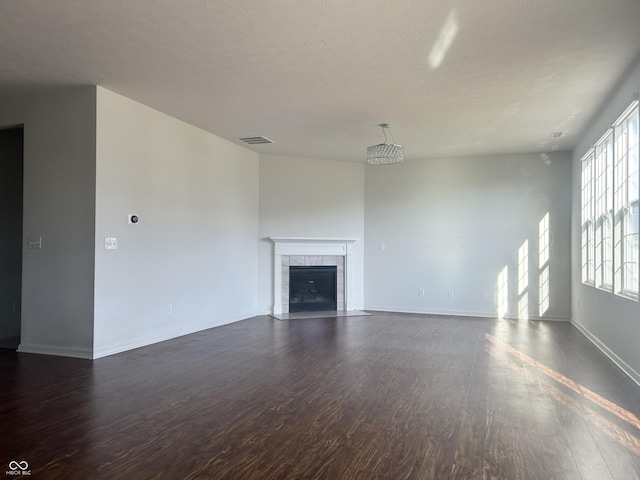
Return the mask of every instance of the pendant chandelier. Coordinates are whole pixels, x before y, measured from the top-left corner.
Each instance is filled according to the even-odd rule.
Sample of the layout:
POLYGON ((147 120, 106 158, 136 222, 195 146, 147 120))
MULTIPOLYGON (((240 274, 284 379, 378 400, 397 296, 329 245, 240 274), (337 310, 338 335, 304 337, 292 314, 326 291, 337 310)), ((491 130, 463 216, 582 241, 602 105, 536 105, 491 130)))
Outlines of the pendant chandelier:
POLYGON ((379 125, 382 129, 385 139, 384 143, 367 147, 367 163, 374 165, 379 165, 394 164, 402 162, 404 159, 404 147, 401 145, 391 143, 387 143, 387 135, 386 130, 390 129, 391 124, 384 123, 379 125))

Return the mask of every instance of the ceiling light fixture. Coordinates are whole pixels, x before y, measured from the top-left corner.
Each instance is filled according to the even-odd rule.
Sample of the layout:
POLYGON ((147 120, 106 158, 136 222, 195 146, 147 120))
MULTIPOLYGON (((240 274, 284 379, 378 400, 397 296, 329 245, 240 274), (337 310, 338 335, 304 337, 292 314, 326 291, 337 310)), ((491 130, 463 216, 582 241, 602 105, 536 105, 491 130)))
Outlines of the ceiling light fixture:
POLYGON ((374 165, 379 165, 394 164, 402 162, 404 159, 404 147, 401 145, 387 143, 387 135, 386 130, 390 129, 391 124, 385 123, 379 125, 382 129, 385 139, 384 143, 367 147, 367 163, 374 165))

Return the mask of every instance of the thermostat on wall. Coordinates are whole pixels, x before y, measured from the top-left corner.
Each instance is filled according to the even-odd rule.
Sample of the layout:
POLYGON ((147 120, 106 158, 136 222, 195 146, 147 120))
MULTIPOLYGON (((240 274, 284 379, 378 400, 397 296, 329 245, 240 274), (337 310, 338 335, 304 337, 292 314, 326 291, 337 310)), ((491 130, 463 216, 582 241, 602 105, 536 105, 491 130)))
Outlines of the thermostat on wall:
POLYGON ((128 217, 128 223, 131 224, 137 224, 139 221, 139 216, 135 214, 129 214, 128 217))

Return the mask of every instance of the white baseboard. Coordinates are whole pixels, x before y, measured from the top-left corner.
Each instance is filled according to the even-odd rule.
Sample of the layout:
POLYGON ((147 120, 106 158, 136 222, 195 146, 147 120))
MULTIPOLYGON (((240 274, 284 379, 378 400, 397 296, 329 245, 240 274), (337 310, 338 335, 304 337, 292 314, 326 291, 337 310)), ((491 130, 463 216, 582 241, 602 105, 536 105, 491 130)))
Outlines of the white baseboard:
POLYGON ((38 354, 87 359, 96 359, 133 349, 168 340, 200 331, 246 319, 258 314, 254 311, 248 311, 243 314, 236 316, 222 319, 218 318, 210 321, 198 324, 187 325, 177 329, 173 329, 160 332, 139 339, 106 346, 100 348, 88 349, 64 347, 58 346, 33 344, 21 342, 17 350, 20 353, 38 354))
POLYGON ((395 307, 367 306, 362 310, 369 311, 375 311, 391 313, 417 314, 422 315, 431 315, 454 316, 463 316, 485 318, 496 318, 495 313, 491 314, 490 313, 457 311, 456 312, 450 311, 442 311, 433 309, 431 310, 414 310, 403 308, 395 307))
MULTIPOLYGON (((361 310, 370 311, 376 311, 394 313, 421 314, 426 315, 458 316, 463 317, 492 318, 494 319, 498 317, 495 312, 461 311, 463 310, 439 310, 435 309, 425 310, 409 310, 399 307, 395 308, 374 306, 367 306, 361 310)), ((542 317, 529 317, 527 321, 551 321, 570 322, 570 317, 550 316, 546 315, 542 317)), ((518 320, 517 317, 508 316, 504 318, 512 320, 518 320)))
POLYGON ((30 344, 21 342, 16 352, 23 353, 38 354, 87 359, 92 359, 92 353, 90 349, 84 349, 44 345, 30 344))
POLYGON ((256 315, 255 310, 241 315, 222 319, 218 318, 203 323, 186 325, 176 329, 167 330, 155 333, 151 335, 129 341, 109 345, 98 348, 94 348, 93 355, 93 359, 96 359, 153 344, 216 327, 232 323, 249 318, 256 315))
POLYGON ((628 376, 637 384, 640 386, 640 374, 627 364, 594 335, 583 326, 574 320, 572 318, 571 322, 580 332, 611 360, 628 376))

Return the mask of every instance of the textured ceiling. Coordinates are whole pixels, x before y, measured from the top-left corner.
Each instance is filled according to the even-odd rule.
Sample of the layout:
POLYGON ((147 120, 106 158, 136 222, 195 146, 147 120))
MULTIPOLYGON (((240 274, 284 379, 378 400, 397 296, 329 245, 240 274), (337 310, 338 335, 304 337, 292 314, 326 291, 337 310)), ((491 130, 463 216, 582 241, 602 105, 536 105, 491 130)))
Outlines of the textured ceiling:
POLYGON ((381 141, 379 123, 391 122, 394 141, 404 144, 408 160, 442 156, 569 150, 576 144, 577 137, 617 82, 640 53, 640 0, 494 0, 472 1, 430 0, 181 0, 67 0, 63 2, 35 0, 0 0, 0 97, 68 85, 98 84, 237 143, 236 137, 264 135, 277 143, 250 147, 258 152, 363 162, 366 146, 381 141), (430 56, 433 46, 451 44, 436 69, 430 56), (554 131, 567 132, 561 139, 550 138, 554 131))

